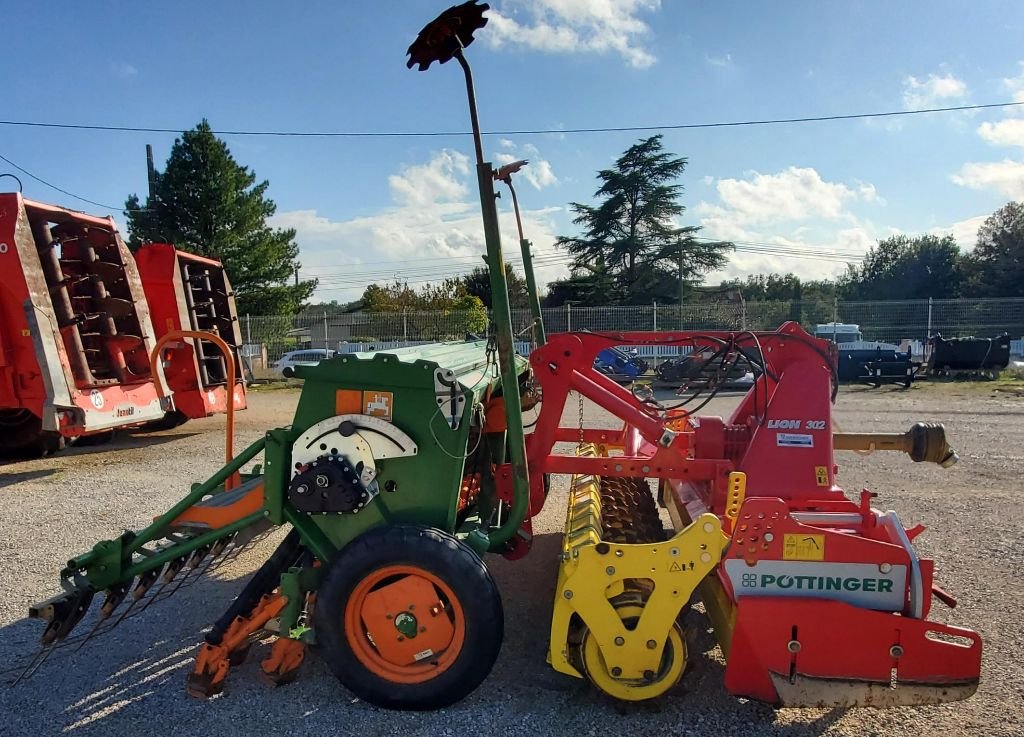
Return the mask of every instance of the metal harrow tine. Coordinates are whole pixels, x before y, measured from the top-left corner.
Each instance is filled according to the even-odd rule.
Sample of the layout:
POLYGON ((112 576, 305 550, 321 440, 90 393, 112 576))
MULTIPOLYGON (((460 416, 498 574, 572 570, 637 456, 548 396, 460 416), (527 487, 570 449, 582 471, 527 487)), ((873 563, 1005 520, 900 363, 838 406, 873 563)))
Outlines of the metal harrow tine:
POLYGON ((160 578, 164 581, 154 594, 149 598, 144 606, 139 613, 143 612, 147 609, 159 598, 161 593, 174 579, 178 575, 185 564, 187 560, 183 555, 168 562, 164 568, 160 578))
POLYGON ((217 541, 211 546, 204 549, 200 548, 193 552, 186 565, 187 569, 185 575, 181 577, 175 587, 165 595, 158 591, 154 598, 162 601, 171 596, 180 589, 193 585, 203 576, 219 567, 224 559, 224 550, 230 550, 231 543, 236 537, 233 535, 217 541), (199 565, 205 560, 205 565, 199 565))
POLYGON ((228 548, 231 538, 226 538, 224 544, 219 541, 215 542, 211 549, 203 558, 206 562, 202 569, 197 566, 192 567, 176 586, 175 591, 192 586, 205 575, 217 569, 223 556, 223 551, 228 548))
POLYGON ((100 633, 100 628, 109 618, 127 595, 129 588, 128 586, 122 585, 107 590, 105 599, 100 609, 99 615, 96 623, 85 637, 81 641, 75 651, 80 650, 91 638, 100 633))
POLYGON ((159 576, 160 568, 139 575, 136 580, 135 585, 132 590, 132 601, 117 620, 110 626, 111 630, 125 620, 136 606, 145 596, 159 576))
POLYGON ((54 643, 50 643, 39 650, 19 676, 11 683, 11 687, 17 686, 21 681, 32 677, 37 670, 42 666, 56 648, 54 643))
POLYGON ((153 603, 167 599, 174 595, 185 583, 190 577, 197 578, 207 569, 203 568, 201 572, 197 574, 196 573, 200 565, 210 551, 210 547, 196 549, 188 559, 184 566, 187 569, 184 575, 178 577, 178 582, 168 593, 161 595, 163 588, 154 595, 153 603))
POLYGON ((204 576, 230 563, 271 533, 272 527, 239 543, 237 533, 225 537, 204 548, 197 549, 190 554, 173 560, 166 565, 141 574, 134 581, 119 588, 108 589, 96 621, 88 632, 72 637, 63 637, 47 642, 33 655, 0 672, 0 682, 12 687, 32 677, 45 663, 54 651, 75 646, 73 651, 78 652, 88 641, 113 629, 123 622, 140 614, 153 604, 171 597, 178 591, 194 584, 204 576), (130 593, 131 601, 115 619, 113 615, 130 593), (152 585, 162 578, 162 585, 156 588, 152 585))

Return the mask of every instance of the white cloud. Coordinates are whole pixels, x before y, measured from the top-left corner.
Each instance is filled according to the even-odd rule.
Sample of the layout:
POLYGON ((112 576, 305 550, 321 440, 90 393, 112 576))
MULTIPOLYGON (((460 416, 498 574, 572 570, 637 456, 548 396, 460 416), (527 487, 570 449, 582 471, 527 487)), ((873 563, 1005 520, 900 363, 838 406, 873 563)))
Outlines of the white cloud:
MULTIPOLYGON (((950 178, 956 184, 976 190, 992 190, 1014 199, 1024 199, 1024 161, 1005 159, 1001 161, 971 162, 963 164, 958 173, 952 174, 950 178)), ((1024 147, 1024 117, 1016 117, 1024 112, 1019 108, 1005 108, 1006 118, 995 122, 983 122, 977 129, 978 136, 992 145, 1024 147)), ((1012 94, 1015 101, 1024 102, 1024 61, 1020 62, 1021 74, 1016 77, 1003 79, 1003 85, 1012 94)))
POLYGON ((519 46, 550 53, 617 53, 633 68, 650 67, 656 60, 653 54, 640 45, 641 40, 650 33, 650 26, 639 17, 643 12, 654 12, 660 9, 661 0, 505 0, 500 10, 496 9, 489 14, 490 21, 481 37, 495 48, 519 46))
POLYGON ((908 76, 904 81, 903 101, 906 108, 912 110, 924 109, 944 105, 966 99, 968 90, 966 83, 949 73, 942 75, 929 74, 927 79, 921 80, 913 76, 908 76))
POLYGON ((460 199, 466 195, 467 187, 464 181, 454 175, 467 175, 469 171, 468 158, 459 152, 444 150, 426 164, 407 167, 401 173, 390 176, 388 180, 393 196, 400 204, 413 207, 460 199))
POLYGON ((110 67, 111 73, 118 77, 126 79, 136 77, 139 73, 137 68, 131 64, 120 62, 111 62, 110 67))
POLYGON ((1008 118, 997 122, 985 122, 980 125, 977 131, 982 138, 993 145, 1012 146, 1024 146, 1024 118, 1008 118))
MULTIPOLYGON (((480 258, 485 251, 482 222, 468 159, 460 153, 444 150, 433 155, 427 163, 408 165, 388 178, 394 204, 371 215, 335 221, 313 210, 297 210, 279 213, 269 220, 272 227, 296 228, 303 276, 322 277, 315 299, 347 301, 357 299, 369 283, 407 277, 411 285, 418 287, 425 278, 439 283, 444 277, 465 272, 483 263, 480 258)), ((524 230, 539 252, 549 251, 556 237, 551 217, 558 208, 523 210, 524 230)), ((507 203, 499 206, 503 241, 507 261, 518 261, 518 236, 513 215, 507 203)), ((567 273, 561 262, 552 259, 537 269, 537 279, 542 285, 567 273)))
POLYGON ((881 202, 883 205, 885 201, 878 197, 876 189, 873 184, 867 183, 859 183, 858 189, 858 193, 861 199, 866 202, 881 202))
POLYGON ((900 118, 893 116, 885 117, 869 117, 863 119, 863 125, 868 128, 876 130, 880 130, 889 133, 896 133, 901 132, 904 128, 904 123, 900 118))
MULTIPOLYGON (((802 279, 833 279, 845 271, 847 261, 858 263, 869 248, 875 244, 879 236, 869 224, 839 230, 814 239, 812 232, 797 228, 787 236, 750 233, 757 243, 767 244, 789 252, 793 255, 778 255, 752 252, 740 244, 739 249, 729 255, 729 262, 723 269, 708 276, 706 281, 713 284, 725 279, 742 278, 748 275, 774 273, 794 273, 802 279), (829 252, 844 255, 826 259, 820 255, 829 252)), ((724 238, 709 227, 706 232, 712 237, 724 238)))
POLYGON ((720 56, 705 55, 705 62, 711 66, 723 68, 730 67, 734 65, 731 53, 727 53, 720 56))
POLYGON ((835 219, 848 219, 852 217, 845 211, 844 203, 851 200, 875 201, 878 197, 872 184, 858 183, 857 188, 852 188, 844 184, 824 181, 814 168, 790 167, 776 174, 763 174, 750 171, 748 179, 719 179, 716 186, 722 205, 710 205, 703 203, 697 207, 698 213, 712 217, 726 217, 739 226, 816 218, 835 219))
POLYGON ((524 179, 536 189, 540 189, 557 184, 558 180, 549 161, 541 158, 540 153, 536 146, 529 144, 517 145, 510 141, 502 141, 502 145, 509 151, 497 153, 494 158, 500 166, 521 159, 526 159, 529 163, 518 172, 515 177, 524 179))
MULTIPOLYGON (((1003 84, 1012 96, 1014 101, 1024 103, 1024 61, 1019 61, 1021 72, 1017 77, 1003 79, 1003 84)), ((1019 115, 1023 114, 1019 108, 1011 108, 1008 110, 1015 114, 1019 115)))
POLYGON ((977 232, 988 216, 984 215, 980 215, 956 222, 949 226, 931 228, 928 232, 934 235, 940 235, 952 234, 955 240, 961 249, 972 249, 976 243, 977 237, 977 232))
POLYGON ((845 270, 847 261, 857 262, 883 233, 869 222, 859 220, 848 208, 849 203, 860 202, 880 206, 884 204, 873 185, 865 182, 842 183, 825 181, 814 168, 790 167, 774 174, 750 172, 742 179, 717 179, 718 203, 701 202, 694 210, 704 228, 702 234, 713 238, 737 242, 738 250, 730 255, 728 267, 708 277, 709 282, 759 273, 791 272, 808 279, 833 278, 845 270), (775 253, 757 253, 773 246, 775 253))
POLYGON ((952 182, 965 187, 978 190, 985 189, 992 189, 1013 199, 1024 199, 1024 162, 1007 159, 996 162, 971 162, 963 165, 957 174, 952 175, 952 182))

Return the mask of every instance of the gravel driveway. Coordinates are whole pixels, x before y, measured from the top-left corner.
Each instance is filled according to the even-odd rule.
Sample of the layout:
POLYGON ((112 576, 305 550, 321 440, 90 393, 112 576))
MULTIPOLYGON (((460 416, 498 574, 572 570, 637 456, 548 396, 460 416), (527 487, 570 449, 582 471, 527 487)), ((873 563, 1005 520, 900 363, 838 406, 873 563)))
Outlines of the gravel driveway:
MULTIPOLYGON (((916 542, 921 553, 937 559, 936 581, 960 599, 954 612, 936 602, 933 617, 980 631, 986 642, 981 688, 969 701, 941 706, 884 710, 779 710, 729 697, 723 689, 721 657, 709 636, 702 639, 707 650, 680 687, 653 703, 624 706, 605 699, 583 682, 556 674, 544 663, 567 478, 556 479, 546 510, 534 521, 538 534, 531 554, 519 562, 488 558, 504 597, 507 628, 502 653, 490 678, 466 700, 447 710, 430 713, 390 713, 353 700, 313 654, 295 684, 272 690, 258 679, 260 651, 230 673, 225 694, 204 703, 185 696, 184 681, 206 627, 222 613, 246 576, 268 556, 275 539, 268 539, 221 571, 75 652, 58 651, 30 681, 0 691, 0 735, 236 735, 453 735, 485 732, 498 735, 786 735, 1024 735, 1024 607, 1021 478, 1024 473, 1024 399, 965 384, 941 384, 902 390, 843 389, 835 413, 840 430, 904 430, 915 420, 944 421, 962 462, 948 471, 894 454, 839 454, 840 481, 851 494, 866 486, 879 493, 878 507, 898 509, 906 525, 922 522, 930 529, 916 542)), ((222 458, 223 417, 192 422, 169 432, 123 436, 105 448, 73 449, 57 457, 0 466, 0 554, 0 661, 8 665, 33 649, 42 625, 23 619, 28 604, 56 594, 59 568, 68 558, 167 509, 192 483, 213 474, 222 458)), ((239 416, 240 443, 252 442, 267 428, 289 423, 298 392, 283 390, 252 393, 250 409, 239 416)), ((727 399, 704 412, 728 412, 727 399)))

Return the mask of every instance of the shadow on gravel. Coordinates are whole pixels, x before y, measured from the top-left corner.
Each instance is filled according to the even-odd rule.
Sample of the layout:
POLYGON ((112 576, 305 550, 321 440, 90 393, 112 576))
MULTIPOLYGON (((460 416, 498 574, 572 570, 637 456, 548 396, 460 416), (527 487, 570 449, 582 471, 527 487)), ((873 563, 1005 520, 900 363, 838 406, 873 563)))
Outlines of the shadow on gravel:
POLYGON ((698 608, 687 614, 686 625, 696 631, 693 662, 679 685, 658 699, 646 702, 621 702, 605 696, 587 682, 555 672, 546 662, 552 602, 554 598, 561 534, 553 533, 536 535, 530 553, 520 561, 508 561, 492 555, 487 562, 503 595, 506 628, 502 653, 490 678, 481 687, 486 702, 488 689, 501 691, 505 702, 517 702, 523 713, 542 712, 554 701, 555 734, 591 735, 598 724, 598 734, 648 735, 661 734, 766 734, 800 737, 820 736, 847 713, 847 709, 777 710, 767 705, 730 696, 724 688, 724 666, 707 618, 698 608))
MULTIPOLYGON (((114 629, 82 643, 78 642, 54 650, 34 674, 12 686, 27 664, 39 651, 39 640, 46 623, 25 618, 0 629, 0 713, 5 714, 5 734, 56 734, 62 732, 100 737, 129 732, 147 716, 147 702, 180 693, 184 697, 186 674, 191 670, 205 630, 227 606, 243 584, 246 577, 229 580, 209 578, 150 608, 142 616, 129 618, 114 629)), ((175 734, 174 725, 162 724, 149 716, 150 725, 135 734, 175 734)), ((96 622, 93 611, 74 630, 72 637, 88 633, 96 622)), ((249 671, 243 677, 254 677, 249 671)))
POLYGON ((57 469, 50 468, 41 470, 7 473, 0 473, 0 488, 9 487, 23 482, 42 479, 53 475, 57 473, 57 469))
POLYGON ((113 440, 106 444, 93 446, 81 446, 75 445, 59 453, 60 457, 72 457, 82 455, 101 454, 107 450, 123 450, 156 446, 196 436, 202 434, 197 432, 180 432, 161 434, 142 434, 138 435, 133 432, 122 432, 117 434, 113 440))
MULTIPOLYGON (((691 615, 698 629, 696 665, 677 688, 652 703, 623 704, 604 697, 586 682, 556 673, 545 662, 560 540, 558 533, 537 535, 530 555, 516 562, 491 555, 487 560, 502 592, 505 609, 504 645, 494 671, 481 687, 459 704, 432 713, 387 712, 356 700, 331 676, 313 649, 295 684, 273 690, 259 680, 259 662, 269 650, 256 644, 246 663, 230 671, 223 696, 201 702, 185 695, 185 677, 191 669, 205 630, 226 608, 246 579, 205 579, 76 650, 73 646, 54 653, 33 677, 12 688, 0 686, 1 733, 8 737, 66 734, 85 737, 152 734, 169 735, 281 735, 308 734, 433 736, 478 733, 481 727, 500 735, 591 737, 595 735, 777 735, 803 737, 823 734, 844 715, 842 711, 802 710, 776 711, 765 705, 731 698, 723 688, 723 667, 702 616, 691 615)), ((0 629, 0 671, 34 651, 44 623, 22 619, 0 629)), ((74 632, 87 632, 93 624, 90 616, 74 632)))

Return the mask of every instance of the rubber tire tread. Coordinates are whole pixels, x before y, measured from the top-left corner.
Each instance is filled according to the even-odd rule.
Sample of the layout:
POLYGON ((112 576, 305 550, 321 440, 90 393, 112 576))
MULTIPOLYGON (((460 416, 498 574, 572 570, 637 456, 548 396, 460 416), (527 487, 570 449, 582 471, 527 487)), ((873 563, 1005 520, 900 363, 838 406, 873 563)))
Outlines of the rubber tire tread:
POLYGON ((504 616, 500 594, 490 573, 480 558, 468 546, 440 530, 414 525, 398 525, 378 528, 364 534, 345 547, 329 564, 317 594, 316 607, 317 638, 321 655, 334 675, 360 699, 384 708, 403 710, 429 710, 442 708, 458 702, 472 692, 489 674, 500 652, 504 630, 504 616), (345 631, 345 608, 350 594, 366 575, 385 565, 415 565, 432 573, 447 584, 458 599, 465 619, 465 639, 455 663, 435 678, 418 684, 399 684, 378 676, 364 666, 351 649, 345 631))

